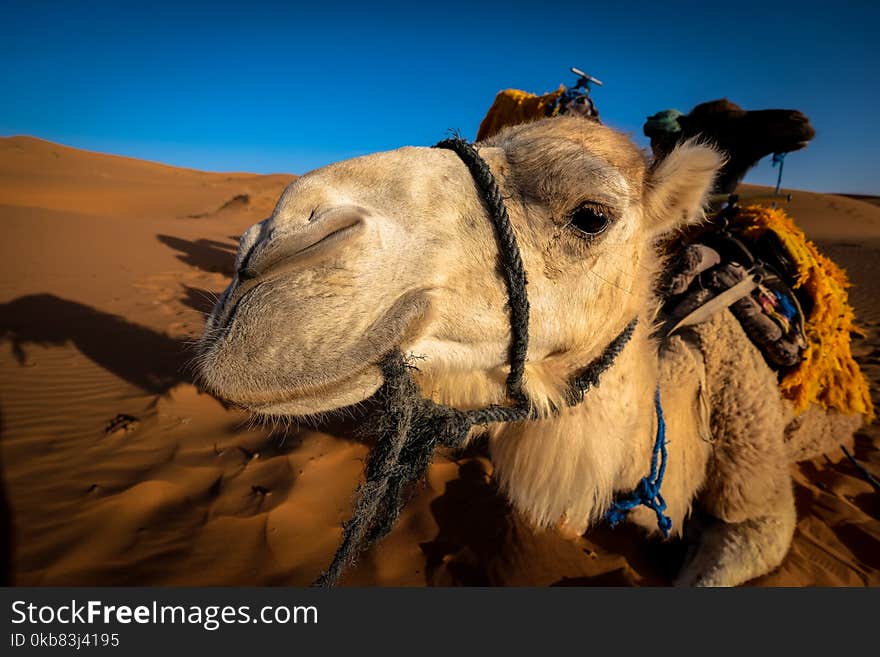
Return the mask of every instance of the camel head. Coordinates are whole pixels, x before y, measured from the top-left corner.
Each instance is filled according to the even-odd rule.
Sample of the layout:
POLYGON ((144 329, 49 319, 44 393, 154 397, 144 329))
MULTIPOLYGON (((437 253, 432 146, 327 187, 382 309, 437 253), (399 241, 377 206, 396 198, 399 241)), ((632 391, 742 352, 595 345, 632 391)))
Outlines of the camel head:
MULTIPOLYGON (((510 332, 505 285, 498 269, 499 251, 487 211, 466 165, 450 150, 408 147, 340 162, 302 176, 285 189, 271 217, 249 229, 241 238, 233 279, 209 317, 199 350, 198 368, 202 382, 210 392, 262 415, 306 416, 348 406, 369 398, 382 383, 378 361, 395 347, 412 356, 424 395, 466 409, 504 400, 510 332)), ((628 138, 600 124, 577 117, 562 117, 513 127, 477 145, 502 191, 527 272, 531 317, 525 390, 532 399, 550 399, 635 316, 647 312, 657 260, 653 246, 660 236, 698 218, 722 156, 710 148, 685 142, 653 168, 628 138)))
POLYGON ((661 157, 681 141, 697 137, 711 142, 727 154, 728 161, 719 174, 716 184, 716 191, 722 193, 732 193, 748 171, 762 158, 773 153, 786 153, 804 148, 815 137, 815 131, 806 116, 798 110, 779 109, 747 111, 726 98, 696 105, 687 115, 675 114, 673 123, 668 122, 671 109, 650 117, 645 125, 645 134, 651 138, 652 149, 657 157, 661 157), (675 125, 675 130, 664 129, 670 125, 675 125))

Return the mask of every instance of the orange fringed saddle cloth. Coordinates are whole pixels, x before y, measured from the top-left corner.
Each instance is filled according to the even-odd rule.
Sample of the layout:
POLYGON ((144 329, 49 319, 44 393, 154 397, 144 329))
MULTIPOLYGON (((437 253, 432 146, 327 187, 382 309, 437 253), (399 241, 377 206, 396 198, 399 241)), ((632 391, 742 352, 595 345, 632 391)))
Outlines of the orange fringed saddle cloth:
POLYGON ((784 396, 793 402, 797 411, 804 411, 811 402, 848 414, 862 414, 869 421, 873 420, 874 413, 867 381, 851 353, 851 332, 859 332, 855 322, 855 312, 848 299, 847 289, 850 285, 845 271, 820 251, 782 210, 753 205, 739 209, 736 220, 746 238, 759 239, 767 230, 775 233, 796 265, 796 278, 791 283, 793 289, 807 295, 812 302, 812 307, 804 321, 807 344, 800 363, 783 374, 780 380, 780 388, 784 396))
POLYGON ((509 89, 499 92, 480 125, 476 141, 481 141, 492 136, 505 127, 516 125, 537 120, 551 115, 551 109, 565 92, 565 88, 562 84, 556 91, 540 96, 516 89, 509 89))

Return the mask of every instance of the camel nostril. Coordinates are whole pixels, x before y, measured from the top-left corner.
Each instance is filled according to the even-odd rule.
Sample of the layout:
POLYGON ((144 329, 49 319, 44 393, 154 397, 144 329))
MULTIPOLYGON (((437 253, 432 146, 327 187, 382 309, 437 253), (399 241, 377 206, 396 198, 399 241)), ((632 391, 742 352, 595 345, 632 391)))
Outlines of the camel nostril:
POLYGON ((294 264, 305 265, 332 254, 338 247, 359 235, 365 230, 366 211, 356 207, 342 207, 329 211, 292 233, 279 235, 260 252, 243 263, 239 271, 240 280, 245 280, 265 276, 269 273, 294 264))
POLYGON ((216 311, 215 325, 220 328, 229 326, 242 299, 265 282, 282 274, 301 270, 317 264, 334 255, 344 246, 354 241, 365 232, 369 211, 355 206, 344 206, 322 213, 311 222, 291 232, 276 234, 256 241, 243 258, 236 271, 237 279, 223 296, 216 311))

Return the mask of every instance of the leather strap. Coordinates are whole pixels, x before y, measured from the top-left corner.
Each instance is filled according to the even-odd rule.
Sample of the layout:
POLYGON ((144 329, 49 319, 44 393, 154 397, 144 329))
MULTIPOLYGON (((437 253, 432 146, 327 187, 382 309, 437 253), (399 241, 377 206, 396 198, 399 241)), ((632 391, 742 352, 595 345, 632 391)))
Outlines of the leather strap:
POLYGON ((679 329, 706 321, 715 314, 728 307, 749 294, 758 286, 753 274, 749 274, 746 278, 711 299, 688 314, 676 323, 672 328, 667 331, 667 336, 671 335, 679 329))

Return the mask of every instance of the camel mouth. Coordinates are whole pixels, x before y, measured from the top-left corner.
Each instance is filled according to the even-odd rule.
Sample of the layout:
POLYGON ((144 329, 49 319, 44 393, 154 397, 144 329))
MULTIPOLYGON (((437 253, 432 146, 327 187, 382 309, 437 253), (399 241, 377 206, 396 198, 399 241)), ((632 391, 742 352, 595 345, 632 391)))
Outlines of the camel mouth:
POLYGON ((268 344, 268 352, 277 354, 282 348, 292 357, 279 369, 270 358, 262 360, 259 351, 251 351, 244 361, 238 344, 230 352, 224 338, 215 338, 199 365, 199 378, 203 389, 228 404, 262 416, 301 418, 331 412, 366 401, 382 386, 383 378, 378 363, 390 352, 416 340, 430 317, 429 288, 419 288, 402 294, 357 337, 339 350, 300 351, 294 343, 283 346, 268 344), (255 376, 241 376, 245 363, 255 376))
POLYGON ((337 381, 326 383, 308 390, 280 392, 276 395, 268 394, 251 400, 239 399, 230 403, 234 406, 260 417, 284 418, 307 421, 360 404, 373 397, 383 383, 383 377, 377 364, 370 363, 360 371, 337 381), (327 403, 330 399, 335 400, 331 408, 327 403))

